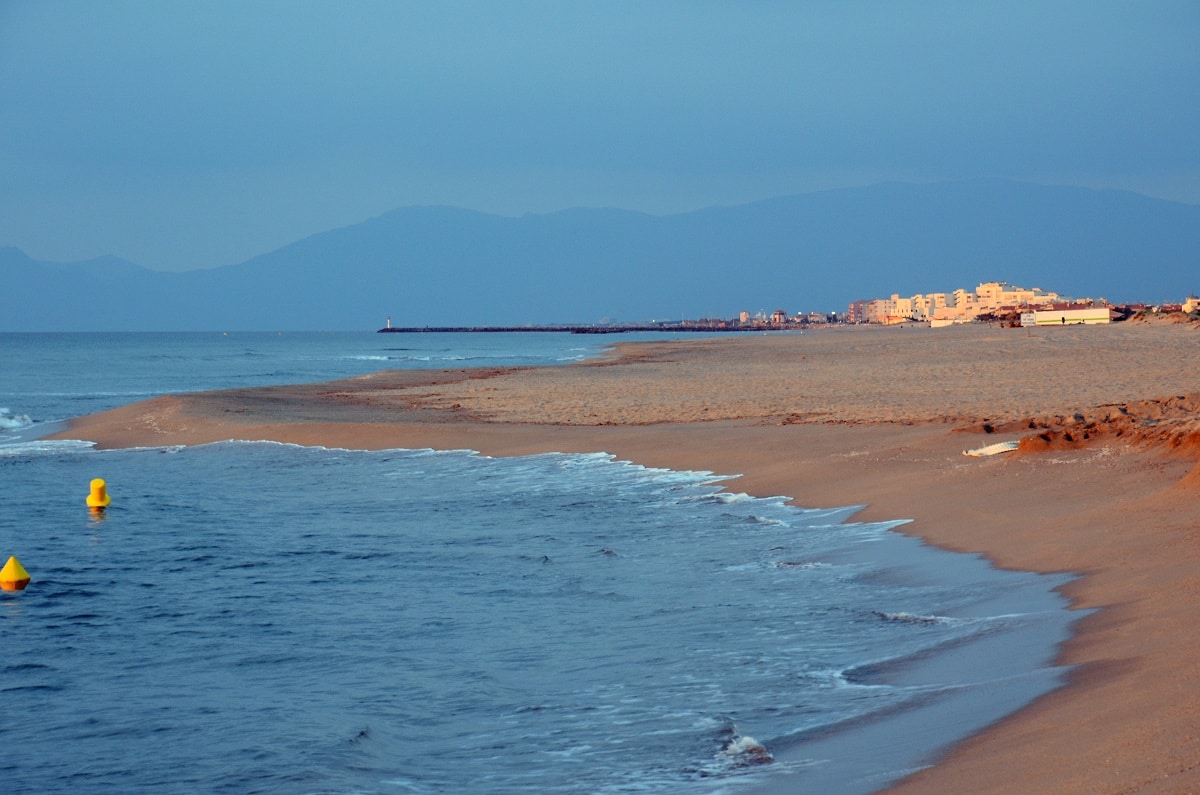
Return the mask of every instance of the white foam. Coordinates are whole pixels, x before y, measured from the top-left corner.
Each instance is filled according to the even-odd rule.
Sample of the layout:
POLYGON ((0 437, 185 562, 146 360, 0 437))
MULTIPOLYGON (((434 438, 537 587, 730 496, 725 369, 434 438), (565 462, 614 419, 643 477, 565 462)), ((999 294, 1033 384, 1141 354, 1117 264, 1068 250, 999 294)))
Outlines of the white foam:
POLYGON ((78 452, 92 451, 95 446, 94 442, 78 440, 34 440, 36 441, 19 442, 0 444, 0 457, 9 458, 24 457, 42 455, 57 455, 78 452))
POLYGON ((14 430, 28 427, 34 423, 28 415, 22 414, 14 414, 9 408, 0 408, 0 429, 9 430, 14 430))
POLYGON ((742 492, 736 492, 720 491, 715 493, 696 495, 690 495, 683 498, 682 502, 698 502, 713 503, 725 505, 730 505, 749 502, 759 499, 742 492))

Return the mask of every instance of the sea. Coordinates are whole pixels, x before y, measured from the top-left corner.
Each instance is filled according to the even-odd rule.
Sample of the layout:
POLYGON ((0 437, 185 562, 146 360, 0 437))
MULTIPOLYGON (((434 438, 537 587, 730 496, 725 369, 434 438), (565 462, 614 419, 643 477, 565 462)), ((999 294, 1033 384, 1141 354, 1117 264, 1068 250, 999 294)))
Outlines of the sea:
POLYGON ((1058 590, 1070 577, 997 570, 980 557, 941 551, 896 531, 909 517, 871 524, 854 520, 860 506, 804 506, 739 492, 736 472, 674 471, 642 467, 604 452, 491 459, 469 450, 345 450, 238 439, 202 446, 98 450, 87 440, 51 441, 41 438, 74 417, 167 393, 256 385, 324 381, 385 369, 509 365, 549 366, 600 355, 605 344, 665 335, 588 336, 563 333, 386 334, 348 333, 0 334, 0 564, 14 554, 32 577, 26 590, 0 592, 0 778, 6 791, 50 793, 748 793, 771 792, 869 793, 934 762, 948 746, 1063 683, 1065 671, 1052 663, 1075 617, 1058 590), (113 503, 99 515, 84 506, 92 478, 104 478, 113 503))

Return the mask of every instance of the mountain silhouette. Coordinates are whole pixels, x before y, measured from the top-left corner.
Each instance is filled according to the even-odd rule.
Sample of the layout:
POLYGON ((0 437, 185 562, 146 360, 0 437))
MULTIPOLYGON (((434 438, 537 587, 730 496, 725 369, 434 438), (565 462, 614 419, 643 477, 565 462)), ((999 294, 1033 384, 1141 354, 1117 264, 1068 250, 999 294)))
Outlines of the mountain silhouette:
POLYGON ((1200 288, 1200 207, 1122 192, 985 180, 918 185, 896 183, 799 195, 670 215, 654 215, 614 209, 576 209, 513 218, 442 206, 402 208, 354 225, 316 234, 239 264, 180 273, 157 272, 110 256, 69 264, 34 261, 16 248, 0 248, 2 331, 199 330, 372 330, 390 314, 395 325, 410 326, 622 322, 734 316, 741 310, 844 311, 850 300, 974 288, 979 282, 1000 280, 1077 297, 1103 297, 1115 301, 1177 301, 1200 288))

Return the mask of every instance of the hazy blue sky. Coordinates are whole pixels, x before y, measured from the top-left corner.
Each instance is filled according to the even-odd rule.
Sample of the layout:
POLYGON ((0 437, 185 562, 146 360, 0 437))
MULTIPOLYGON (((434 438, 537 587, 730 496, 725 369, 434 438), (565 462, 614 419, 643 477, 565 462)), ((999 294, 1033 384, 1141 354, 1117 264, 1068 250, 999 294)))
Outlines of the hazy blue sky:
POLYGON ((67 260, 112 253, 153 268, 174 269, 231 264, 305 236, 412 204, 449 204, 512 215, 578 206, 609 206, 665 212, 887 180, 927 181, 986 176, 1129 190, 1200 203, 1200 1, 871 2, 852 0, 633 2, 164 2, 0 0, 0 245, 16 245, 37 258, 67 260))

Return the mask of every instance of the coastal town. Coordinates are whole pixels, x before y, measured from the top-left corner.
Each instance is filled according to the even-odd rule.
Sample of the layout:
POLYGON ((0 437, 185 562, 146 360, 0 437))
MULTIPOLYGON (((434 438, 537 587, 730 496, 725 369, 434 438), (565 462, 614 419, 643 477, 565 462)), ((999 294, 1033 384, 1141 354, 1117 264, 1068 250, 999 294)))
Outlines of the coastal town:
POLYGON ((744 310, 738 318, 729 321, 708 319, 689 322, 704 326, 723 325, 732 328, 776 329, 841 324, 871 324, 882 325, 919 324, 936 327, 975 322, 991 322, 1015 326, 1096 324, 1122 321, 1140 314, 1200 314, 1200 298, 1189 296, 1180 303, 1152 305, 1141 303, 1113 304, 1103 298, 1071 298, 1038 287, 1026 288, 1011 285, 1003 281, 980 283, 974 290, 958 289, 951 292, 943 292, 858 300, 850 303, 844 314, 811 312, 791 315, 783 310, 752 315, 744 310))
POLYGON ((844 313, 799 312, 790 313, 783 309, 752 314, 747 310, 732 318, 704 317, 695 319, 657 320, 638 322, 563 323, 519 326, 471 326, 419 327, 393 326, 390 315, 379 332, 500 332, 553 331, 583 334, 603 334, 647 331, 726 332, 785 331, 845 325, 890 325, 917 324, 935 328, 968 323, 993 323, 1014 327, 1090 325, 1118 322, 1141 316, 1175 316, 1200 323, 1200 298, 1190 295, 1179 303, 1148 304, 1142 303, 1112 303, 1103 298, 1071 298, 1036 287, 1026 289, 1001 281, 980 283, 973 291, 962 289, 945 292, 852 301, 844 313))

